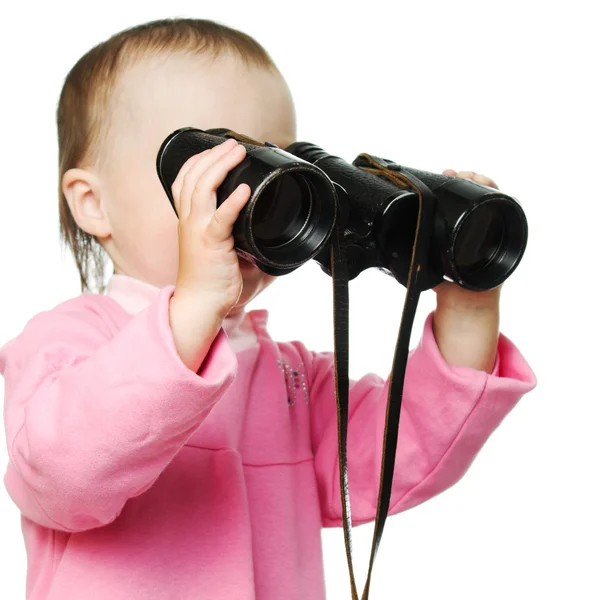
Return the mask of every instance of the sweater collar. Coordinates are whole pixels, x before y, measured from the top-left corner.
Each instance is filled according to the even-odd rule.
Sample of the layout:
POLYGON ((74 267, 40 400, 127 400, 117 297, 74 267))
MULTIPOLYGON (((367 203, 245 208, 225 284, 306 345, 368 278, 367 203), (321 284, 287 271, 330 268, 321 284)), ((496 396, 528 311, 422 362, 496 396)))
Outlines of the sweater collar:
MULTIPOLYGON (((146 308, 156 297, 160 291, 160 288, 146 282, 124 274, 113 274, 110 279, 107 285, 105 295, 112 298, 122 306, 125 311, 131 314, 136 314, 146 308)), ((244 320, 246 316, 246 311, 241 311, 235 315, 226 317, 223 323, 223 328, 228 334, 237 328, 244 320)))

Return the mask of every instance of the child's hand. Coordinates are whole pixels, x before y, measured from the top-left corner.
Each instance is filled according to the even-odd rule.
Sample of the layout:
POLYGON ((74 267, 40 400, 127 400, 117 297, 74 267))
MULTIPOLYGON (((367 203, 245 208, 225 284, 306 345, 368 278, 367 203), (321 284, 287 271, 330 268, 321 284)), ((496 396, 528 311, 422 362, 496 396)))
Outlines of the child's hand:
MULTIPOLYGON (((489 291, 477 292, 468 290, 448 281, 444 281, 434 289, 437 295, 437 304, 433 319, 434 333, 438 346, 447 363, 456 366, 464 366, 491 372, 495 362, 499 328, 499 305, 501 286, 489 291)), ((455 171, 447 168, 442 174, 473 180, 478 183, 498 189, 496 183, 488 177, 469 171, 455 171)))
POLYGON ((248 185, 242 184, 217 208, 217 190, 231 170, 245 158, 246 149, 231 138, 222 144, 192 157, 183 165, 172 186, 175 207, 179 218, 179 266, 175 289, 169 305, 169 318, 176 348, 183 362, 193 371, 197 372, 222 325, 223 320, 236 304, 242 292, 243 282, 232 234, 233 224, 252 194, 248 185))
POLYGON ((245 147, 230 139, 220 145, 192 157, 183 165, 172 186, 173 195, 179 219, 179 266, 175 295, 184 295, 202 299, 203 305, 207 302, 224 318, 236 304, 242 291, 242 278, 232 232, 233 226, 242 209, 251 196, 251 189, 245 184, 240 185, 217 210, 217 190, 231 170, 243 160, 246 154, 245 147))

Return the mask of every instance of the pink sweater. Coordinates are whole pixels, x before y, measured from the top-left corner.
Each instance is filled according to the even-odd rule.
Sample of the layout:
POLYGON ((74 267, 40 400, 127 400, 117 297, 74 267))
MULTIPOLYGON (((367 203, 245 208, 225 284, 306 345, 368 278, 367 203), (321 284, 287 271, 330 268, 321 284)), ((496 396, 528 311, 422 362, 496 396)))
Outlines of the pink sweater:
MULTIPOLYGON (((5 377, 5 422, 10 461, 3 483, 20 510, 28 559, 27 600, 322 600, 325 595, 320 528, 341 526, 333 355, 308 351, 300 342, 275 343, 266 331, 267 311, 251 311, 235 322, 228 320, 197 374, 185 367, 176 352, 168 320, 168 304, 174 287, 159 289, 123 275, 113 276, 106 296, 83 294, 29 320, 23 332, 0 349, 0 371, 5 377)), ((434 339, 429 315, 422 340, 409 359, 390 514, 406 510, 449 488, 461 478, 486 440, 520 398, 535 386, 535 376, 520 353, 506 337, 500 336, 496 368, 492 375, 466 368, 451 368, 443 361, 434 339)), ((387 385, 380 377, 370 374, 351 384, 349 439, 349 477, 354 524, 372 521, 376 509, 382 434, 387 385)))

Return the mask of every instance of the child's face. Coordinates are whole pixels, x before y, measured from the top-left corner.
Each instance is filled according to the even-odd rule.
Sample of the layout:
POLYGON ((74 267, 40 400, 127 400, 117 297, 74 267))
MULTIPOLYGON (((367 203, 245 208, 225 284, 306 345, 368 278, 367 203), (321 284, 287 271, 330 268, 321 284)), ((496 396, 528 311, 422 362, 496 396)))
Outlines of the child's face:
MULTIPOLYGON (((284 148, 295 140, 296 132, 294 108, 289 90, 281 76, 258 67, 247 67, 237 58, 225 55, 213 60, 205 56, 166 55, 143 61, 128 70, 117 85, 112 101, 110 130, 103 146, 103 164, 99 165, 104 209, 110 224, 111 235, 102 243, 115 264, 115 271, 141 279, 159 287, 176 283, 178 264, 178 243, 177 218, 160 183, 156 171, 156 155, 162 141, 174 130, 189 126, 203 129, 226 127, 260 141, 270 141, 284 148)), ((239 259, 245 286, 237 308, 247 303, 273 280, 245 261, 239 259)))

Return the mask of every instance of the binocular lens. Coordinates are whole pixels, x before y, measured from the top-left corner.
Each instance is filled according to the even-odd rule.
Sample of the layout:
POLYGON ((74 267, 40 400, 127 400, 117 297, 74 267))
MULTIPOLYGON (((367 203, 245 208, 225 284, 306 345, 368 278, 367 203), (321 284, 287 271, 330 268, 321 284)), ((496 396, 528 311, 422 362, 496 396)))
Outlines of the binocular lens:
POLYGON ((466 217, 460 226, 456 236, 453 251, 455 269, 461 280, 473 288, 489 289, 503 281, 516 267, 524 251, 527 235, 520 209, 516 204, 500 199, 495 199, 477 205, 466 217))
POLYGON ((249 219, 244 227, 244 239, 248 240, 250 251, 270 268, 288 268, 298 266, 314 256, 326 246, 335 222, 337 210, 337 197, 330 181, 319 171, 307 163, 300 168, 294 164, 287 172, 280 169, 262 188, 258 186, 254 196, 247 206, 249 219))
POLYGON ((264 248, 276 248, 288 244, 293 241, 304 231, 310 217, 313 204, 313 193, 312 186, 306 178, 298 174, 287 174, 277 178, 268 184, 261 194, 254 208, 252 219, 252 228, 255 242, 264 248))
POLYGON ((456 267, 461 270, 478 270, 486 267, 497 255, 501 251, 504 234, 504 227, 503 218, 498 208, 490 204, 485 204, 478 209, 468 218, 458 234, 456 243, 455 260, 456 267))

